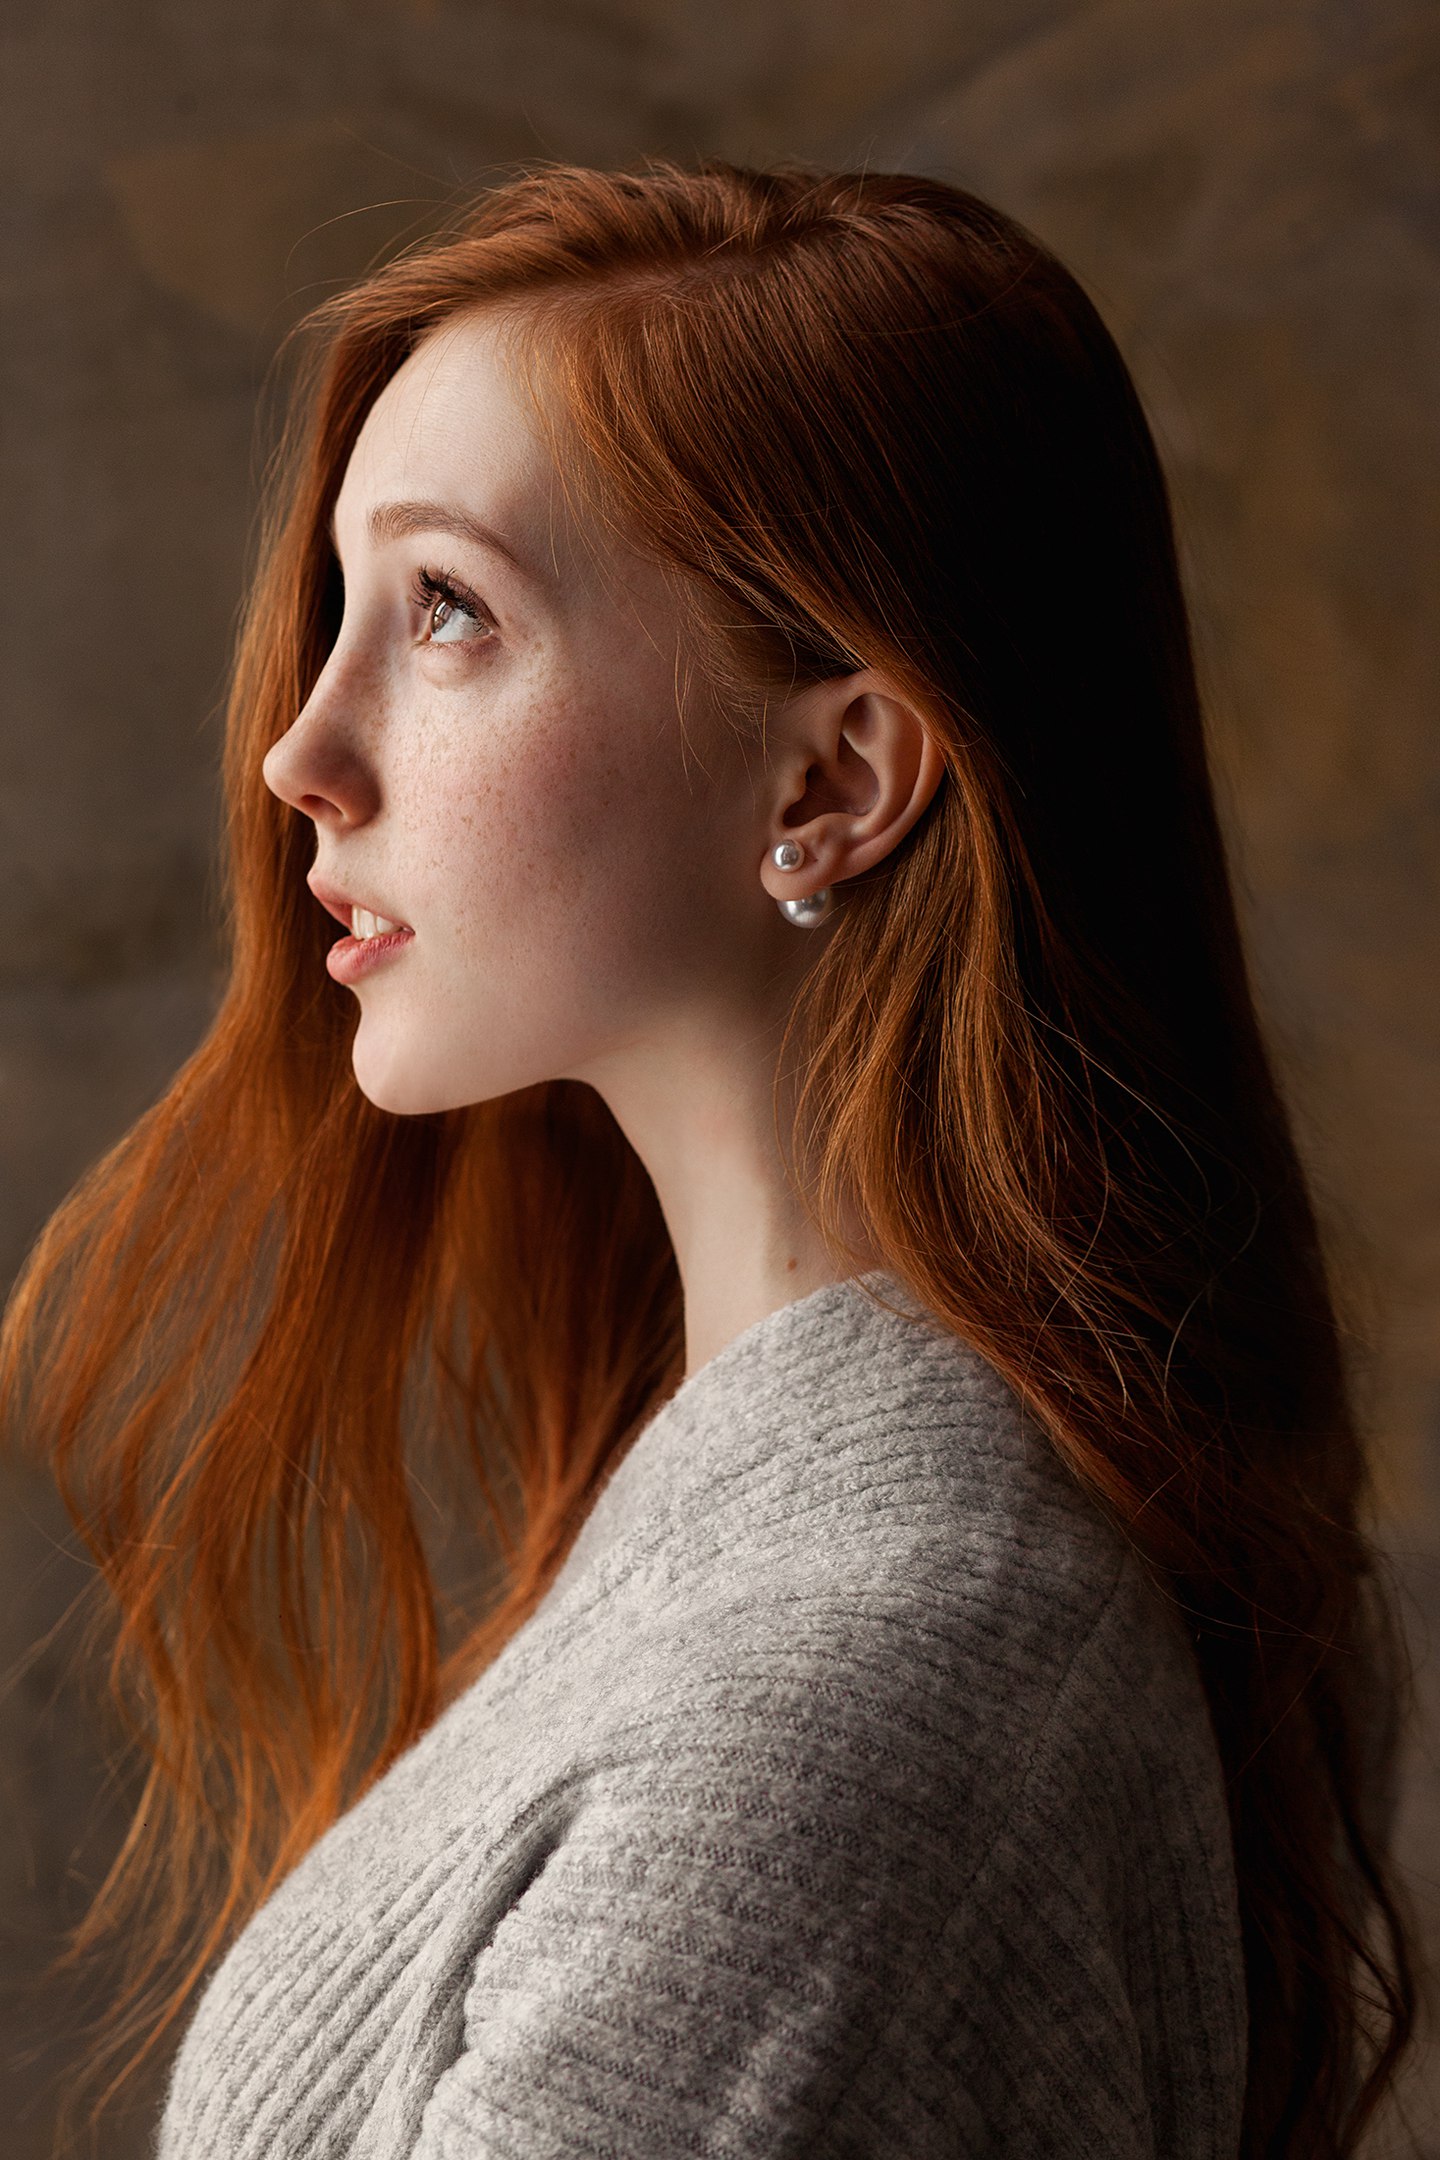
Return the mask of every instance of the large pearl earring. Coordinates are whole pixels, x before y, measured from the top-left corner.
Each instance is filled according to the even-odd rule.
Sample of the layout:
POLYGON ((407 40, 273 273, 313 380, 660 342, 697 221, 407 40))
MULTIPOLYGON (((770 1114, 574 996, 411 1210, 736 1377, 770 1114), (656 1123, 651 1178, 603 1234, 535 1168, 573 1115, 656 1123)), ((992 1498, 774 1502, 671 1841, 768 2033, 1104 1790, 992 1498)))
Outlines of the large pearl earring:
MULTIPOLYGON (((834 894, 832 888, 826 887, 806 896, 778 901, 777 906, 788 921, 800 927, 817 927, 830 916, 834 907, 834 894)), ((804 849, 795 840, 784 840, 773 849, 772 860, 776 867, 785 870, 797 868, 804 860, 804 849)))

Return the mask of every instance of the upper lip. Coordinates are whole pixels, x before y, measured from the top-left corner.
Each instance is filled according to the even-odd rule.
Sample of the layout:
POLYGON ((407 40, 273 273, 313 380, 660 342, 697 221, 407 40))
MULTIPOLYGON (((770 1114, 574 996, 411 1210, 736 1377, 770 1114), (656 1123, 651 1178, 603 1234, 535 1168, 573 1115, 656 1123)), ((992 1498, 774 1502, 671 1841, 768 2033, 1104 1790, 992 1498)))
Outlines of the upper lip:
POLYGON ((312 873, 305 881, 316 898, 348 931, 351 927, 353 908, 358 907, 384 919, 396 923, 399 928, 411 928, 386 908, 345 892, 312 873))

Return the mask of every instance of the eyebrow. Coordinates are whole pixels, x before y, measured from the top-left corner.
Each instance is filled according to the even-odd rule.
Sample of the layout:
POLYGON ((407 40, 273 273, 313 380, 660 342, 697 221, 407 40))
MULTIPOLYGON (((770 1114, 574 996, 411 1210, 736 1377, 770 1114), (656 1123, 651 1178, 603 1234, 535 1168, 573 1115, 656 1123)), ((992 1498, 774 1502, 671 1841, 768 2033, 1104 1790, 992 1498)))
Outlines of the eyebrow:
MULTIPOLYGON (((428 500, 388 501, 372 506, 365 524, 372 544, 381 545, 420 532, 446 533, 502 556, 520 575, 534 578, 507 541, 485 523, 459 507, 428 500)), ((338 554, 333 516, 329 534, 332 548, 338 554)))

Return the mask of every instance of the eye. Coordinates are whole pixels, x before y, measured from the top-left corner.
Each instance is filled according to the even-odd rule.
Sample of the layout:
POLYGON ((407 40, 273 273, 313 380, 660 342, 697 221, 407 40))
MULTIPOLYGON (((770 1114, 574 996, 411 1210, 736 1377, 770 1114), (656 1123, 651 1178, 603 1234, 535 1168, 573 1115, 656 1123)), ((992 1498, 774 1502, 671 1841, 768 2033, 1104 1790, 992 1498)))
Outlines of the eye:
POLYGON ((422 567, 417 574, 413 590, 413 600, 426 616, 426 634, 422 642, 434 645, 454 645, 488 640, 494 633, 494 626, 482 604, 472 592, 450 573, 422 567))

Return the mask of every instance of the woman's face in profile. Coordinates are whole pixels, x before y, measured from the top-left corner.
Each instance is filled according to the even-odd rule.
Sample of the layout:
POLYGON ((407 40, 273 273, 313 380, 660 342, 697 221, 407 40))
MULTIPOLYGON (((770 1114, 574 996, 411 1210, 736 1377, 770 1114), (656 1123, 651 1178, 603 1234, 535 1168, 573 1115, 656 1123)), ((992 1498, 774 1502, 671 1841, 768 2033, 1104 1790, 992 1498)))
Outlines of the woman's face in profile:
POLYGON ((382 1109, 412 1113, 462 1106, 555 1076, 603 1080, 607 1064, 693 1018, 701 1034, 732 997, 743 1012, 781 920, 758 878, 768 836, 764 798, 751 790, 742 751, 698 680, 679 721, 680 611, 663 574, 568 502, 560 474, 507 367, 503 318, 475 313, 440 327, 402 366, 371 407, 342 480, 332 528, 346 595, 341 630, 303 711, 264 760, 266 784, 316 825, 313 885, 350 928, 349 903, 402 928, 369 944, 338 940, 328 964, 360 1002, 353 1068, 362 1091, 382 1109))

